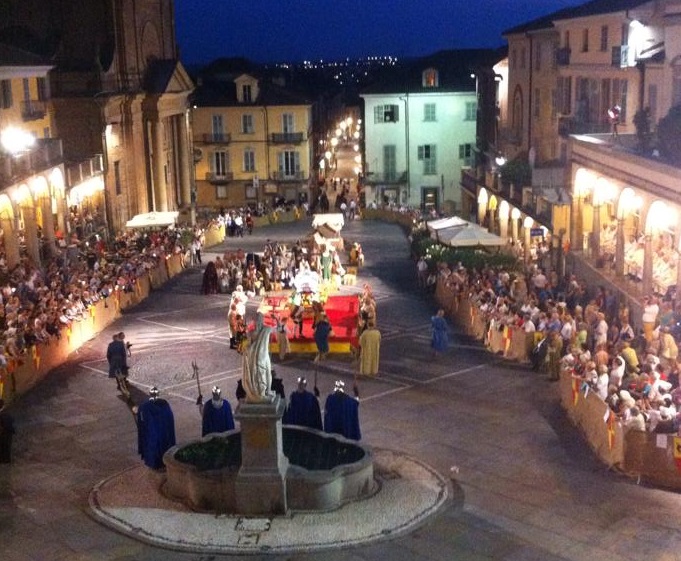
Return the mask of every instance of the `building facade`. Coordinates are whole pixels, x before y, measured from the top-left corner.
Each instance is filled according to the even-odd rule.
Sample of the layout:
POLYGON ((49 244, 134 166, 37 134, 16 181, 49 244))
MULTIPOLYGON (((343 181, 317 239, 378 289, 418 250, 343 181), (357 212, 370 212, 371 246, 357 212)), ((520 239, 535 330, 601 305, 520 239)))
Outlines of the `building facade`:
POLYGON ((292 201, 296 203, 309 198, 310 181, 315 179, 313 166, 312 103, 303 95, 273 82, 268 78, 244 73, 208 80, 198 88, 193 103, 192 116, 197 194, 197 205, 201 208, 217 209, 227 207, 274 207, 282 201, 292 201))
POLYGON ((394 202, 400 204, 453 211, 461 208, 461 194, 459 180, 462 168, 475 166, 476 132, 478 110, 476 69, 486 63, 490 68, 499 54, 491 50, 465 50, 461 51, 443 51, 416 61, 391 73, 389 77, 360 92, 364 105, 364 178, 366 203, 394 202))
POLYGON ((12 30, 12 37, 49 56, 54 66, 49 76, 54 127, 62 142, 65 160, 74 163, 90 160, 98 154, 102 155, 104 185, 96 199, 87 188, 74 191, 75 185, 66 185, 68 202, 75 216, 84 214, 83 201, 88 201, 87 214, 93 214, 111 230, 118 230, 135 214, 157 210, 189 210, 191 203, 192 178, 188 101, 193 85, 178 59, 172 0, 96 0, 84 3, 71 0, 56 0, 46 4, 37 0, 12 3, 0 30, 0 37, 8 30, 12 30))

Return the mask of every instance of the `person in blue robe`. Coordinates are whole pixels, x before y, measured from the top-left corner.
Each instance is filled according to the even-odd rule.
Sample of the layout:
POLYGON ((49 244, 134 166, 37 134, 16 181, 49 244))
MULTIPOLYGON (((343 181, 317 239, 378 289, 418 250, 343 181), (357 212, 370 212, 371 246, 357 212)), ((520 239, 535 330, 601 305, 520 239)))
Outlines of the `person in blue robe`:
POLYGON ((327 397, 325 404, 324 427, 325 432, 339 434, 349 439, 360 441, 361 437, 358 412, 359 412, 359 401, 344 392, 344 383, 341 381, 337 381, 333 392, 327 397))
POLYGON ((436 357, 439 354, 447 351, 449 345, 448 328, 446 320, 444 316, 445 314, 444 309, 439 309, 436 315, 431 318, 432 336, 431 343, 431 347, 436 357))
POLYGON ((315 362, 319 362, 327 356, 330 350, 329 343, 329 339, 333 332, 329 319, 326 313, 322 312, 314 330, 314 338, 318 352, 315 358, 315 362))
POLYGON ((138 430, 138 452, 147 466, 153 469, 160 469, 164 467, 163 456, 167 450, 176 444, 174 420, 174 416, 169 403, 164 399, 158 397, 159 391, 155 386, 150 389, 150 397, 140 405, 137 412, 138 430))
POLYGON ((221 397, 221 389, 217 386, 212 387, 212 399, 202 407, 202 436, 212 433, 219 433, 235 429, 235 425, 231 406, 229 402, 221 397))
POLYGON ((317 397, 312 393, 307 390, 307 379, 301 376, 298 380, 298 389, 291 394, 289 403, 282 421, 284 424, 301 426, 319 430, 322 430, 322 420, 320 408, 317 397))

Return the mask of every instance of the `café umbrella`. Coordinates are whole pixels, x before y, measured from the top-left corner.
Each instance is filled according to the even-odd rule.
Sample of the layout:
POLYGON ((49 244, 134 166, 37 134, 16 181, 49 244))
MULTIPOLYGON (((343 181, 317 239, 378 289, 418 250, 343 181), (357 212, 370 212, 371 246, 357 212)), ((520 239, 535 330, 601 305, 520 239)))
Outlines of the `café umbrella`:
POLYGON ((482 246, 486 247, 503 246, 505 243, 503 238, 489 232, 485 229, 473 224, 452 229, 445 235, 439 235, 440 243, 453 247, 477 247, 482 246))

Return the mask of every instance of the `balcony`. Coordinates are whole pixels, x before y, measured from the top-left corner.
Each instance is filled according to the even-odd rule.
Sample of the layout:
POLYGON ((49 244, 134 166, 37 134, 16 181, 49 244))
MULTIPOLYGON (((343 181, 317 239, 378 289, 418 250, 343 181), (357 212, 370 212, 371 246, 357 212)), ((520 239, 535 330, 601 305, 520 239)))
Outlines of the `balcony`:
POLYGON ((556 49, 555 54, 556 64, 559 66, 568 66, 570 63, 571 49, 568 47, 565 47, 556 49))
POLYGON ((234 180, 233 172, 219 172, 221 173, 213 172, 207 172, 205 176, 206 181, 216 185, 221 184, 225 184, 234 180))
POLYGON ((600 122, 594 123, 579 121, 571 116, 563 116, 558 118, 558 134, 562 137, 566 137, 573 134, 600 134, 612 132, 612 125, 607 122, 600 122))
POLYGON ((367 172, 365 179, 365 182, 371 184, 403 184, 407 182, 407 171, 398 172, 367 172))
POLYGON ((47 113, 47 109, 46 102, 41 100, 28 100, 21 102, 21 111, 22 117, 25 122, 43 119, 47 113))
POLYGON ((275 171, 271 173, 271 179, 277 181, 283 182, 287 182, 302 181, 307 179, 305 172, 299 171, 292 173, 287 173, 280 171, 275 171))
POLYGON ((304 133, 301 132, 297 133, 272 133, 270 136, 270 142, 274 144, 301 144, 304 140, 304 133))
POLYGON ((229 144, 231 141, 231 133, 210 133, 208 134, 202 134, 202 142, 205 144, 229 144))
POLYGON ((0 188, 8 187, 41 172, 48 170, 63 163, 63 153, 61 140, 57 139, 37 139, 34 148, 18 155, 5 154, 0 152, 0 188))
POLYGON ((97 154, 81 162, 75 163, 70 163, 66 165, 66 171, 67 185, 72 187, 81 183, 92 177, 102 174, 104 170, 103 165, 103 154, 97 154))

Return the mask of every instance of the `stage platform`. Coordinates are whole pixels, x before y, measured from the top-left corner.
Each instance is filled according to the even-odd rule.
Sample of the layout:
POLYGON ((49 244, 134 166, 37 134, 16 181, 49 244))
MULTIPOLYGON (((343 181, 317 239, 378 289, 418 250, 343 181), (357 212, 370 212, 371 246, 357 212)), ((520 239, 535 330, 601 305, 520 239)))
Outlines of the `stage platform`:
MULTIPOLYGON (((329 319, 334 334, 329 340, 330 354, 350 354, 358 343, 357 333, 359 306, 359 300, 357 295, 334 295, 328 297, 324 309, 329 319)), ((288 324, 291 354, 316 354, 317 350, 312 327, 313 317, 312 308, 305 310, 303 318, 303 334, 300 338, 297 333, 293 335, 294 330, 297 326, 289 319, 288 324)), ((263 314, 267 325, 274 326, 275 322, 271 317, 272 312, 281 318, 289 316, 291 307, 289 303, 290 294, 272 295, 265 297, 259 309, 263 314)), ((280 351, 275 332, 273 332, 270 344, 270 353, 275 354, 280 351)))

